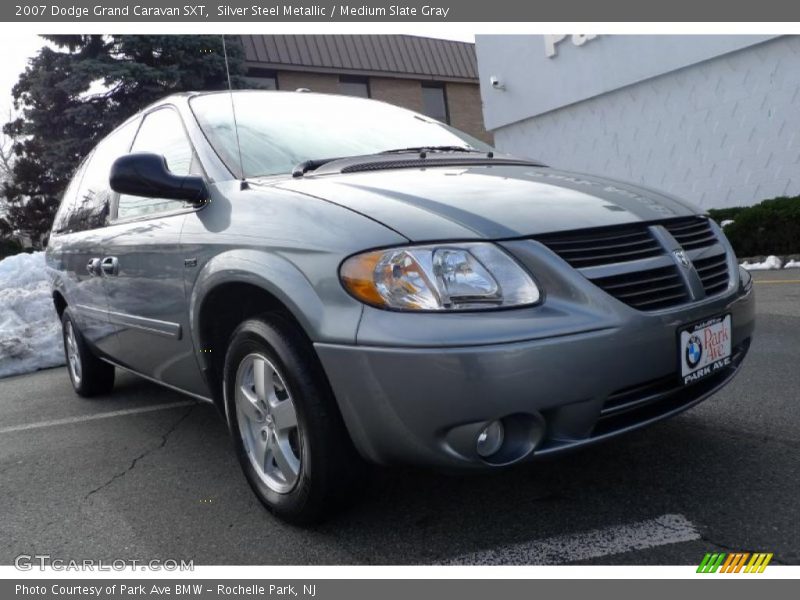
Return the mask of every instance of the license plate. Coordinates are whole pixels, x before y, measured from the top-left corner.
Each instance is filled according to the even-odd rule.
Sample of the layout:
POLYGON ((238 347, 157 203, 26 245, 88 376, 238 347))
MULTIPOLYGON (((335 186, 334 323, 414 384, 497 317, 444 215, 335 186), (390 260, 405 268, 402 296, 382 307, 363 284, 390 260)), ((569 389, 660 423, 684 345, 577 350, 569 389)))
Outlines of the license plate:
POLYGON ((681 366, 681 376, 684 385, 690 384, 710 376, 719 370, 731 366, 731 316, 727 315, 715 317, 682 329, 679 333, 679 358, 681 366))

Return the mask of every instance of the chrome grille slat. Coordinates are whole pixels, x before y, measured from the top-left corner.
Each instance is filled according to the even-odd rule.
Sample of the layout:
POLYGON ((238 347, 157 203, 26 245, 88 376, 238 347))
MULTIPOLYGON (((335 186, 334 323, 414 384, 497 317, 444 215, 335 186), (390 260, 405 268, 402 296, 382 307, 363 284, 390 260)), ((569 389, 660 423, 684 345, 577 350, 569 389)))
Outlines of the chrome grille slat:
POLYGON ((574 266, 578 267, 589 266, 599 263, 596 261, 606 261, 606 263, 622 262, 651 256, 658 251, 650 250, 640 250, 642 251, 615 253, 613 254, 597 254, 591 257, 563 257, 574 266), (574 263, 581 263, 579 264, 572 264, 574 263))
POLYGON ((688 300, 688 293, 682 280, 674 266, 670 266, 654 269, 596 279, 594 283, 616 298, 635 308, 645 310, 653 310, 678 305, 688 300))
POLYGON ((666 222, 663 225, 681 246, 685 250, 689 250, 711 246, 716 242, 716 235, 706 217, 692 217, 687 219, 682 219, 666 222))
POLYGON ((687 294, 682 291, 682 292, 649 300, 641 301, 637 301, 636 307, 639 308, 658 305, 659 308, 664 308, 678 304, 682 304, 687 298, 687 294))
POLYGON ((648 239, 642 239, 626 243, 617 242, 613 243, 610 242, 606 244, 596 246, 580 247, 573 248, 563 247, 558 248, 560 253, 579 253, 602 252, 610 250, 617 250, 623 248, 629 248, 633 251, 642 246, 652 247, 652 240, 648 239))
POLYGON ((538 239, 571 265, 576 268, 619 263, 660 255, 664 251, 646 226, 636 224, 610 228, 604 231, 588 231, 582 235, 574 232, 542 236, 538 239))
POLYGON ((708 271, 727 270, 727 266, 726 262, 723 256, 723 260, 718 263, 706 265, 696 266, 696 270, 700 273, 705 273, 708 271))
POLYGON ((730 275, 728 267, 727 257, 724 253, 710 257, 702 258, 696 258, 693 263, 702 283, 707 296, 712 296, 725 291, 727 289, 730 279, 730 275))
POLYGON ((679 290, 682 292, 684 287, 682 282, 670 285, 658 287, 654 287, 644 290, 640 290, 624 293, 617 293, 616 296, 619 299, 623 299, 627 300, 645 295, 649 295, 663 292, 679 290))
MULTIPOLYGON (((603 286, 607 291, 612 290, 616 291, 622 289, 633 286, 634 287, 640 285, 640 281, 634 281, 632 282, 628 282, 616 284, 610 284, 603 286)), ((669 274, 663 276, 650 278, 649 281, 653 283, 658 281, 669 280, 675 280, 675 274, 669 274)))

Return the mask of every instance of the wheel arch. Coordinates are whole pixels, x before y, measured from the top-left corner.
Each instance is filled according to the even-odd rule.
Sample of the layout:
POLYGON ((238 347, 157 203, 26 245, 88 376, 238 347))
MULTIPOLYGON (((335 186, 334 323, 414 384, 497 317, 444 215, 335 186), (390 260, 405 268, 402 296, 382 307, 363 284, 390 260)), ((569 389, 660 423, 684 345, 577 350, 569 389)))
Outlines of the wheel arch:
POLYGON ((360 306, 343 311, 325 304, 310 282, 294 264, 279 255, 255 250, 233 250, 216 256, 205 264, 191 291, 189 306, 191 329, 196 356, 217 405, 224 412, 222 392, 222 369, 229 339, 236 327, 245 320, 269 312, 279 313, 298 327, 312 344, 338 334, 350 342, 354 341, 361 310, 360 306), (343 312, 349 312, 349 318, 335 318, 343 312), (331 331, 330 323, 334 323, 335 332, 331 331))
POLYGON ((63 294, 59 290, 54 290, 52 293, 53 304, 59 318, 60 319, 68 305, 68 304, 63 294))

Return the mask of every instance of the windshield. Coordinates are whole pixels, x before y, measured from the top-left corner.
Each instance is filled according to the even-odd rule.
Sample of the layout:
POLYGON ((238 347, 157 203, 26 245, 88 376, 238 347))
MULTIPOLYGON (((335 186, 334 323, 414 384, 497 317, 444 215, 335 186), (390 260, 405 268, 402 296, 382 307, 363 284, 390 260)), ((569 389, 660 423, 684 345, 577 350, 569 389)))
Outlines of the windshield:
MULTIPOLYGON (((371 154, 411 147, 454 146, 489 152, 491 147, 449 126, 414 112, 381 102, 345 96, 289 92, 233 92, 245 178, 290 173, 297 164, 309 160, 371 154)), ((193 97, 190 104, 197 121, 212 146, 233 173, 241 173, 229 93, 218 93, 193 97)))

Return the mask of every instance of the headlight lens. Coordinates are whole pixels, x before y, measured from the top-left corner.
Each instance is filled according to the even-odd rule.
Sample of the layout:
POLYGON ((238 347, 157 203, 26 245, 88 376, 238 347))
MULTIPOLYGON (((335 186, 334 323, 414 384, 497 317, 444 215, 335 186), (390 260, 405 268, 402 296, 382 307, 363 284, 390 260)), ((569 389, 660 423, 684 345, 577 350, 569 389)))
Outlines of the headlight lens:
POLYGON ((531 305, 540 301, 540 291, 528 273, 504 251, 490 243, 458 243, 460 244, 414 246, 368 252, 348 258, 341 266, 340 277, 345 288, 359 300, 377 307, 413 311, 435 311, 470 310, 531 305))

